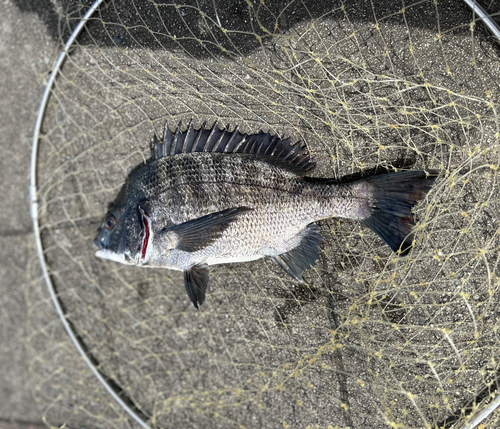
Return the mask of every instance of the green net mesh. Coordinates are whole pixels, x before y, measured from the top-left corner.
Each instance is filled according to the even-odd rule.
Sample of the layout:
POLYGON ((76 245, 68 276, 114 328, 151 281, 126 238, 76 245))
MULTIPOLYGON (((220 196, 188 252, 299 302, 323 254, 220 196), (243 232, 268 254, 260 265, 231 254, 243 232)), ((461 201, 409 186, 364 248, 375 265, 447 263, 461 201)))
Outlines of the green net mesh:
MULTIPOLYGON (((68 318, 94 362, 126 400, 155 427, 212 428, 411 428, 460 427, 498 393, 500 287, 499 258, 500 76, 499 45, 480 24, 474 23, 467 5, 454 1, 362 1, 354 2, 197 0, 177 3, 129 0, 106 2, 93 16, 58 76, 43 123, 38 162, 41 237, 50 274, 68 318), (336 178, 379 169, 439 169, 438 182, 417 209, 416 245, 407 258, 398 258, 374 233, 353 221, 333 219, 321 223, 324 240, 319 263, 305 275, 305 284, 296 284, 269 260, 214 267, 206 303, 196 312, 185 293, 181 272, 131 267, 96 259, 92 242, 103 215, 132 168, 149 158, 149 142, 154 133, 161 136, 164 124, 186 127, 191 118, 197 127, 216 122, 250 133, 262 130, 304 141, 318 163, 315 176, 336 178)), ((60 327, 38 279, 26 297, 30 306, 32 371, 38 378, 35 396, 44 407, 46 424, 93 427, 136 427, 96 380, 67 340, 55 334, 60 327)), ((61 6, 61 32, 75 26, 89 5, 70 2, 61 6)), ((490 428, 499 425, 498 412, 490 418, 490 428)))

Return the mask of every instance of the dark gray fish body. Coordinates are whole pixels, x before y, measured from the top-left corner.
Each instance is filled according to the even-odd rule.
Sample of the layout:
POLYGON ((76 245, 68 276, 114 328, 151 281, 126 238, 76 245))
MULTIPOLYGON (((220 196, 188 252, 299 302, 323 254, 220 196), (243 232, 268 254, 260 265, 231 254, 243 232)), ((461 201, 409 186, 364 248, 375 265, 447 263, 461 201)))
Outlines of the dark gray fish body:
POLYGON ((211 130, 194 131, 192 124, 184 134, 178 130, 174 135, 166 129, 163 142, 154 144, 152 160, 131 173, 103 222, 95 242, 100 249, 98 256, 128 264, 164 267, 184 271, 187 292, 196 307, 204 301, 209 278, 207 266, 222 263, 252 261, 267 256, 275 259, 289 275, 300 281, 305 270, 314 264, 319 257, 318 245, 322 242, 320 228, 313 223, 324 218, 341 217, 363 221, 382 237, 395 251, 408 252, 412 243, 411 229, 414 225, 411 209, 429 190, 435 179, 435 174, 416 171, 387 174, 345 184, 337 184, 330 180, 304 177, 315 168, 306 149, 265 133, 250 135, 218 129, 216 124, 211 130))

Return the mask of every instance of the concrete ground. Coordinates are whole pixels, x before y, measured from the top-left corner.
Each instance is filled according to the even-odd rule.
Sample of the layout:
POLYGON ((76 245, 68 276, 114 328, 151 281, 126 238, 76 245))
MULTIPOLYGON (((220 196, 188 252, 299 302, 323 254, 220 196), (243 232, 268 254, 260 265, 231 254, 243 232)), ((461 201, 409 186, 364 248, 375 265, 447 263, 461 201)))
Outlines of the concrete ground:
MULTIPOLYGON (((36 386, 29 369, 31 364, 26 345, 31 332, 28 320, 27 292, 31 284, 27 272, 28 265, 34 262, 34 242, 29 207, 29 165, 32 132, 38 107, 47 77, 58 49, 53 38, 49 37, 46 25, 34 11, 22 11, 12 0, 0 1, 0 128, 2 155, 0 159, 0 180, 3 184, 2 207, 0 214, 0 404, 0 429, 36 428, 42 423, 42 411, 35 402, 33 395, 36 386)), ((46 7, 42 2, 33 2, 46 7)))

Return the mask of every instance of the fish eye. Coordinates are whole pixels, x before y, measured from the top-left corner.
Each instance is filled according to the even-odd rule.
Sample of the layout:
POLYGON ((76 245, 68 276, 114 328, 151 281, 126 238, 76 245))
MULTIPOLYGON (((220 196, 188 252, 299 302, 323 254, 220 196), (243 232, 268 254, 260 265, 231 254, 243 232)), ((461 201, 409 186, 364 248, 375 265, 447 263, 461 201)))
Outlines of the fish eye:
POLYGON ((115 227, 115 222, 116 220, 114 215, 109 215, 106 219, 105 223, 105 227, 109 230, 113 229, 114 225, 115 227))

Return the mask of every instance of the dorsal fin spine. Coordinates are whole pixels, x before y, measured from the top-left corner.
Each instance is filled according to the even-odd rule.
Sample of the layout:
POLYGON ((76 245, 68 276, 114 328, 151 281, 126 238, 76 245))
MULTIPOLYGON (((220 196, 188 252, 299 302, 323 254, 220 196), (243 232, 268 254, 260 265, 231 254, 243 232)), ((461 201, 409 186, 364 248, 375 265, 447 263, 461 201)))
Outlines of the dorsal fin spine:
POLYGON ((159 142, 154 137, 152 143, 152 158, 156 159, 167 156, 173 156, 184 153, 195 153, 199 152, 214 153, 233 153, 246 154, 264 158, 264 161, 281 167, 299 175, 303 175, 313 170, 315 166, 305 145, 298 143, 292 145, 289 138, 283 140, 278 136, 262 131, 251 135, 240 133, 238 126, 231 133, 228 125, 221 130, 216 122, 210 129, 205 129, 206 121, 198 131, 194 130, 193 120, 191 120, 185 132, 181 131, 182 121, 178 125, 174 133, 165 125, 163 142, 159 142))
POLYGON ((228 147, 229 142, 230 142, 234 135, 235 134, 229 131, 230 125, 231 124, 227 124, 224 130, 224 135, 220 143, 219 142, 220 147, 218 148, 218 152, 222 153, 226 152, 226 150, 228 147))
POLYGON ((242 153, 250 153, 253 145, 256 139, 256 137, 255 135, 251 135, 247 140, 247 142, 245 146, 244 147, 244 152, 242 153))
POLYGON ((193 144, 193 151, 196 151, 196 149, 200 143, 200 140, 202 136, 205 129, 206 123, 207 122, 204 122, 201 127, 196 138, 195 137, 195 141, 193 144))
POLYGON ((188 126, 188 128, 186 132, 186 136, 184 142, 181 152, 184 153, 190 153, 192 148, 192 144, 194 137, 194 129, 193 120, 191 120, 188 126))
POLYGON ((300 158, 302 149, 298 144, 294 146, 292 150, 285 158, 286 161, 294 162, 297 158, 298 156, 300 158))
POLYGON ((236 144, 236 141, 240 133, 239 132, 239 128, 237 125, 231 136, 229 140, 226 145, 225 152, 233 152, 233 149, 235 148, 230 147, 236 144))
POLYGON ((178 125, 175 132, 171 146, 170 151, 170 156, 172 156, 176 154, 177 152, 177 145, 180 135, 180 129, 182 124, 182 120, 178 125))
POLYGON ((287 148, 283 147, 276 150, 278 150, 277 152, 272 154, 272 156, 274 156, 280 158, 282 154, 286 149, 287 148))
POLYGON ((173 136, 173 135, 167 125, 165 128, 163 146, 163 156, 168 156, 170 153, 173 136))
POLYGON ((238 143, 234 149, 233 152, 236 153, 242 153, 245 151, 243 150, 247 143, 247 135, 243 135, 243 137, 238 143))
POLYGON ((273 153, 276 147, 279 140, 279 138, 276 134, 266 150, 264 154, 266 156, 272 156, 273 153))
POLYGON ((211 128, 209 136, 208 136, 203 149, 203 152, 208 152, 212 137, 218 128, 216 122, 212 128, 211 128))
POLYGON ((269 143, 269 137, 268 139, 269 134, 266 133, 262 136, 261 141, 255 153, 259 155, 263 155, 263 148, 265 148, 266 143, 269 143))
POLYGON ((165 156, 165 144, 166 143, 162 142, 158 145, 159 156, 161 157, 165 156))
POLYGON ((215 142, 213 150, 215 152, 221 152, 220 148, 219 150, 219 146, 220 146, 222 141, 226 134, 227 126, 226 128, 222 130, 221 134, 217 141, 215 142))
POLYGON ((160 157, 158 152, 159 150, 159 146, 160 144, 157 138, 156 134, 154 134, 152 140, 151 144, 152 154, 151 154, 153 159, 157 159, 160 157))

